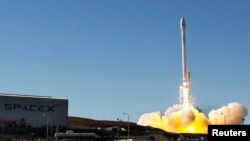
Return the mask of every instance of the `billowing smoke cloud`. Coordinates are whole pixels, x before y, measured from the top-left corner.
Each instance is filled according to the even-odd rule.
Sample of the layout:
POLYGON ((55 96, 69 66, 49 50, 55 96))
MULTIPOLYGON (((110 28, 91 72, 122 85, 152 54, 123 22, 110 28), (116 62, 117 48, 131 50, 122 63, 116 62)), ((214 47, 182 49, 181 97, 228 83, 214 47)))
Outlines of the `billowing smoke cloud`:
POLYGON ((141 116, 137 124, 140 125, 145 126, 149 126, 162 129, 166 131, 180 133, 206 133, 207 131, 208 120, 204 114, 199 112, 198 110, 191 106, 189 110, 183 110, 182 105, 175 105, 171 107, 170 107, 166 110, 165 114, 160 114, 162 113, 158 112, 147 113, 141 116))
POLYGON ((208 116, 211 124, 242 124, 240 123, 244 122, 244 118, 246 117, 248 113, 246 108, 241 104, 234 102, 236 103, 230 103, 226 106, 224 106, 216 110, 212 109, 214 110, 210 111, 208 116))
POLYGON ((247 109, 242 105, 238 103, 231 103, 226 106, 224 106, 221 108, 217 110, 212 110, 209 114, 209 119, 201 112, 195 108, 191 106, 189 110, 183 110, 182 105, 172 105, 174 106, 168 108, 164 114, 161 114, 158 110, 158 112, 147 113, 142 115, 139 120, 137 124, 139 125, 146 126, 150 126, 156 128, 162 129, 169 132, 182 133, 207 133, 207 130, 208 124, 240 124, 247 114, 247 109))
POLYGON ((163 115, 158 111, 157 112, 147 113, 142 115, 139 120, 137 124, 139 125, 146 126, 150 126, 156 128, 162 129, 166 131, 167 131, 167 127, 168 121, 167 117, 163 115))

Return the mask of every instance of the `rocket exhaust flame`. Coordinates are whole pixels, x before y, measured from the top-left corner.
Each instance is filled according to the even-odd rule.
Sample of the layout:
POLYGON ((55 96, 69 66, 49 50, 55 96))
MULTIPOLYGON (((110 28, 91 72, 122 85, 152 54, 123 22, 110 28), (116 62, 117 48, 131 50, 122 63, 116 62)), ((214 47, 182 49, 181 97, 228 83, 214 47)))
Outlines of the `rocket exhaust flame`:
POLYGON ((241 124, 248 113, 246 108, 241 104, 234 102, 215 110, 212 110, 209 114, 208 113, 209 117, 208 119, 204 114, 205 113, 200 112, 195 108, 192 106, 187 110, 183 110, 183 106, 181 105, 175 105, 171 107, 170 107, 166 110, 165 114, 161 114, 159 111, 157 112, 148 113, 141 115, 137 124, 143 126, 150 126, 152 127, 161 129, 169 132, 180 133, 202 133, 206 134, 207 132, 207 128, 209 124, 213 125, 217 124, 221 125, 226 123, 227 124, 234 125, 241 124), (222 112, 224 116, 221 115, 222 112))
POLYGON ((247 109, 242 105, 238 103, 231 103, 221 108, 216 110, 212 110, 209 114, 209 120, 198 108, 194 108, 192 104, 190 90, 190 75, 187 70, 186 55, 186 51, 185 30, 186 26, 185 19, 181 17, 180 25, 181 29, 182 49, 182 69, 183 77, 182 84, 180 87, 180 104, 169 107, 166 111, 164 115, 159 112, 155 112, 143 114, 140 118, 137 124, 144 126, 149 126, 161 129, 169 132, 180 133, 207 133, 208 124, 241 124, 244 120, 247 115, 247 109))

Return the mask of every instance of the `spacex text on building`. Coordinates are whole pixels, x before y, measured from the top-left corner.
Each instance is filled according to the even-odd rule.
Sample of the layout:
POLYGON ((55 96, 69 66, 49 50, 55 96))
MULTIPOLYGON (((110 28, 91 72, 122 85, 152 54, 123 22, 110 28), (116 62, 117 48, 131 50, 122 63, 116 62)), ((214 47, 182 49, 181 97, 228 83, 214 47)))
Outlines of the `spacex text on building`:
POLYGON ((38 111, 39 112, 55 112, 55 108, 60 105, 47 106, 49 105, 37 105, 33 104, 29 105, 19 104, 12 104, 8 103, 3 106, 5 106, 5 110, 12 111, 20 110, 25 111, 29 111, 34 112, 38 111))

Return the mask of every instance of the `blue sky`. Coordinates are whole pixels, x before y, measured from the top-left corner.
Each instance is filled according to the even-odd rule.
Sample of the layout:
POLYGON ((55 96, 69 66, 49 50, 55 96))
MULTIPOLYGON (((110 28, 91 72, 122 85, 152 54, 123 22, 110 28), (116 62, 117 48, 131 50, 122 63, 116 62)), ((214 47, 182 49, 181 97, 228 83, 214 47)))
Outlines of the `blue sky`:
MULTIPOLYGON (((219 108, 231 102, 238 102, 250 109, 249 95, 250 79, 250 42, 250 30, 249 26, 250 20, 250 2, 246 0, 240 1, 220 1, 214 0, 206 1, 136 0, 69 0, 11 1, 0 1, 0 92, 7 93, 38 95, 45 95, 69 99, 69 115, 98 119, 115 120, 119 118, 126 120, 126 116, 121 113, 125 112, 129 114, 131 121, 137 122, 140 116, 147 112, 160 111, 164 113, 167 108, 179 102, 179 88, 182 79, 181 66, 181 46, 179 20, 183 16, 187 19, 187 55, 188 67, 191 74, 191 92, 196 104, 207 114, 210 110, 219 108)), ((245 122, 250 123, 249 115, 245 122)))

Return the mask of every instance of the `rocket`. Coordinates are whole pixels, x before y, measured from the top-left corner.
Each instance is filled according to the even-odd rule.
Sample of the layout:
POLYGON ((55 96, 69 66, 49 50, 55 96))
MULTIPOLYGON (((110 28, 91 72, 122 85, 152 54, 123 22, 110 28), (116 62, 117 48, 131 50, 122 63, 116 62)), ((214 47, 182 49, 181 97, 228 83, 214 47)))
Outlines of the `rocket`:
POLYGON ((187 68, 186 51, 186 40, 185 33, 186 25, 184 17, 182 17, 180 21, 181 36, 181 40, 182 46, 181 45, 182 51, 182 75, 183 77, 182 82, 182 86, 180 86, 180 104, 181 104, 185 105, 189 107, 190 103, 191 103, 190 86, 190 73, 189 73, 187 68))
POLYGON ((186 26, 185 19, 182 17, 180 22, 181 34, 182 51, 182 68, 183 82, 187 82, 188 80, 187 64, 186 57, 186 45, 185 30, 186 26))

